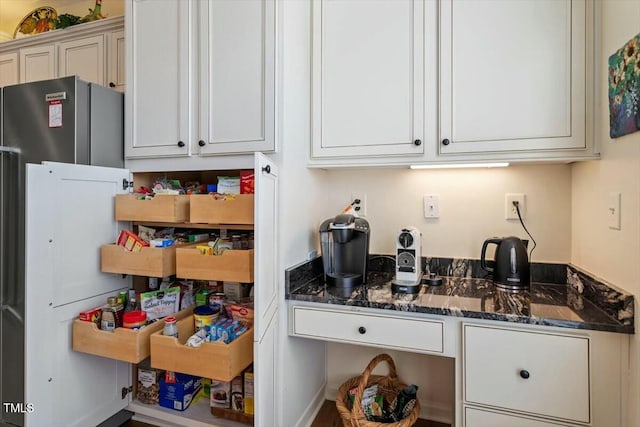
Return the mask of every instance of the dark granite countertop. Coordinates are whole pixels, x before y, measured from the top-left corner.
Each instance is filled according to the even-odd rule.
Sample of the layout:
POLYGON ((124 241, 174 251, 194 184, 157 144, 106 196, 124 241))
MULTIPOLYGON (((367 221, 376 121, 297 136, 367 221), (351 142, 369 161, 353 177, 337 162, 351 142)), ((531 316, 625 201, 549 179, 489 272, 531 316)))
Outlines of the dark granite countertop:
POLYGON ((325 285, 320 265, 316 262, 305 263, 287 270, 287 287, 286 298, 291 300, 409 312, 492 320, 517 323, 625 333, 634 333, 633 318, 633 297, 610 288, 571 266, 563 265, 553 265, 553 274, 548 274, 548 268, 537 268, 538 273, 533 275, 534 281, 538 275, 542 280, 554 276, 556 283, 533 282, 529 290, 515 292, 503 290, 495 286, 490 277, 471 277, 472 268, 465 268, 463 275, 455 275, 450 263, 443 270, 441 260, 426 259, 426 272, 437 270, 448 275, 442 275, 444 283, 440 286, 422 285, 417 294, 393 294, 391 284, 395 274, 387 268, 369 272, 366 284, 347 290, 325 285), (559 267, 566 271, 566 280, 562 284, 558 278, 559 267))

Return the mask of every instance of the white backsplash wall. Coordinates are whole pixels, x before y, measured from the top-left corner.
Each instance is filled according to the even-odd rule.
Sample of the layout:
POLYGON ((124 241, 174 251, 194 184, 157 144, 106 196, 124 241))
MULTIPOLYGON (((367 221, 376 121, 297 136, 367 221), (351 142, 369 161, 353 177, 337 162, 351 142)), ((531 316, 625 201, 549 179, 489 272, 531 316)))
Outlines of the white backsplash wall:
POLYGON ((329 183, 329 206, 337 213, 348 204, 352 193, 366 193, 366 215, 371 227, 371 253, 393 254, 395 250, 395 237, 398 230, 407 226, 415 226, 422 231, 422 250, 424 256, 479 258, 482 244, 489 237, 514 235, 524 239, 528 237, 518 220, 505 220, 505 193, 524 193, 526 197, 525 225, 538 243, 531 259, 536 262, 567 263, 571 258, 571 166, 564 164, 548 165, 519 165, 502 168, 431 170, 387 169, 331 170, 327 172, 329 183), (423 198, 425 194, 438 194, 440 217, 436 219, 424 219, 423 198))

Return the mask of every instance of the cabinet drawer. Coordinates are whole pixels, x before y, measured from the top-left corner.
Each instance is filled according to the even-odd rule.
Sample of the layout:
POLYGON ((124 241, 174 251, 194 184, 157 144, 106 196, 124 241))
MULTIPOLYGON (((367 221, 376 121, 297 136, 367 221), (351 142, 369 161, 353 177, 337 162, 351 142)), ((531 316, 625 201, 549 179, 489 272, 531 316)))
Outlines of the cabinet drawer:
POLYGON ((193 315, 177 321, 179 338, 163 335, 161 329, 151 335, 151 367, 225 381, 230 381, 253 362, 253 327, 229 344, 219 343, 204 343, 198 348, 184 346, 187 340, 195 331, 193 315))
POLYGON ((204 255, 197 249, 193 246, 182 247, 176 248, 176 277, 188 279, 210 280, 231 281, 236 282, 249 283, 254 281, 254 250, 226 250, 220 255, 204 255))
POLYGON ((189 220, 189 195, 159 195, 147 200, 143 199, 138 199, 136 195, 128 194, 123 195, 116 195, 115 204, 115 217, 117 221, 137 221, 160 222, 185 222, 189 220))
POLYGON ((590 421, 589 338, 477 326, 468 324, 463 326, 464 352, 464 401, 586 423, 590 421))
POLYGON ((168 277, 176 273, 176 247, 157 248, 151 247, 142 247, 140 251, 136 252, 131 252, 126 250, 121 246, 114 244, 101 245, 101 271, 107 273, 115 273, 157 277, 168 277))
MULTIPOLYGON (((86 353, 131 363, 138 363, 150 356, 150 337, 152 333, 163 330, 163 321, 155 322, 138 330, 123 328, 116 328, 114 332, 100 330, 94 322, 82 321, 77 319, 73 321, 72 332, 72 347, 74 351, 86 353)), ((178 320, 192 315, 193 308, 191 307, 180 311, 174 315, 178 320)))
POLYGON ((346 313, 338 311, 313 309, 302 307, 293 307, 293 331, 295 335, 321 339, 355 343, 424 352, 444 353, 444 327, 441 321, 410 319, 403 319, 395 317, 357 313, 346 313))
POLYGON ((211 195, 190 195, 190 223, 196 223, 219 224, 254 224, 254 194, 240 194, 234 195, 232 199, 216 199, 211 195))
POLYGON ((476 408, 465 407, 465 419, 464 426, 467 427, 549 427, 570 426, 566 424, 559 424, 550 422, 515 416, 508 414, 498 413, 490 411, 481 410, 476 408))

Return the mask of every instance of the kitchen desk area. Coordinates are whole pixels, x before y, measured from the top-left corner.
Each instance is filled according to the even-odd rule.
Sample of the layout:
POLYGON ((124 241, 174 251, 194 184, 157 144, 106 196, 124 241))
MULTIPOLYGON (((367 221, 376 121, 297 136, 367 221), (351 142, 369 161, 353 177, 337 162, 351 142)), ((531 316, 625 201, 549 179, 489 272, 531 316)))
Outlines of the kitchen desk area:
MULTIPOLYGON (((620 425, 623 411, 629 336, 633 333, 633 297, 570 265, 560 264, 532 264, 532 282, 529 290, 516 292, 500 290, 480 268, 478 260, 423 258, 423 271, 443 277, 442 286, 421 286, 418 294, 394 294, 391 289, 395 262, 393 256, 371 255, 366 283, 346 291, 340 288, 324 285, 321 259, 317 259, 297 265, 286 271, 286 295, 289 313, 289 336, 379 348, 381 352, 388 350, 423 354, 425 364, 435 356, 449 358, 454 366, 454 396, 450 410, 450 423, 455 426, 573 426, 580 425, 603 426, 620 425)), ((336 399, 328 389, 324 395, 329 399, 336 399)), ((410 384, 411 378, 400 378, 410 384)))

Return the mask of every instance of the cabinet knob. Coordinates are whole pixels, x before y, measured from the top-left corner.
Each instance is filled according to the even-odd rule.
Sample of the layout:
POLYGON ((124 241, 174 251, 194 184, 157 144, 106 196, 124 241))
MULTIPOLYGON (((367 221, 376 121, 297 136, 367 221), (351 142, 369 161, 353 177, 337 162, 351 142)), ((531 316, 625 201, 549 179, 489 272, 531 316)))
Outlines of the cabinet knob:
POLYGON ((262 170, 263 171, 268 174, 270 174, 271 170, 271 169, 270 165, 267 165, 263 167, 262 170))
POLYGON ((520 370, 519 375, 524 379, 528 379, 530 377, 530 373, 526 370, 520 370))
POLYGON ((420 139, 417 139, 413 141, 414 145, 419 146, 423 143, 422 142, 420 139))
POLYGON ((443 139, 442 142, 442 144, 446 146, 450 144, 450 140, 448 139, 443 139))
POLYGON ((116 84, 113 82, 109 82, 109 87, 114 88, 116 87, 116 84))
POLYGON ((181 148, 185 146, 185 143, 182 141, 178 141, 177 145, 179 146, 177 147, 181 147, 181 148))
POLYGON ((199 139, 198 144, 200 147, 204 147, 206 144, 204 140, 200 140, 199 139))
POLYGON ((364 326, 360 326, 358 329, 358 332, 361 334, 365 334, 366 332, 366 328, 364 326))

